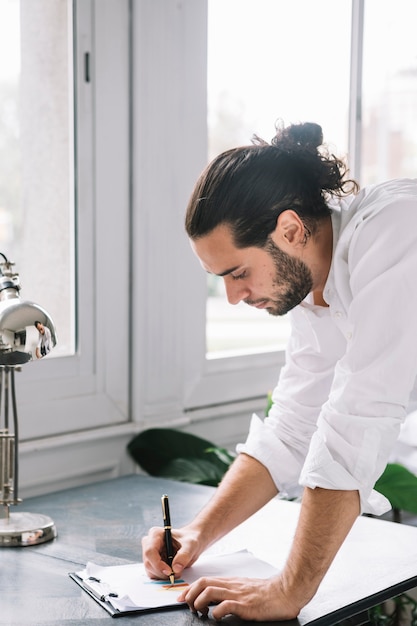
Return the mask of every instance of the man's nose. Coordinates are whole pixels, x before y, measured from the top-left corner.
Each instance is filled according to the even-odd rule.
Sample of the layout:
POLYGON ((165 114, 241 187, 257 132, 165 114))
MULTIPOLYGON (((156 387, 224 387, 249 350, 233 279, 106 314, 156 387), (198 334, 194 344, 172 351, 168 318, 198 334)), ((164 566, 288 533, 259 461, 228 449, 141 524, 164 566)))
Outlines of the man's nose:
POLYGON ((227 277, 224 280, 227 299, 229 303, 235 305, 246 298, 248 298, 250 294, 250 291, 247 286, 244 285, 243 282, 237 281, 232 278, 227 277))

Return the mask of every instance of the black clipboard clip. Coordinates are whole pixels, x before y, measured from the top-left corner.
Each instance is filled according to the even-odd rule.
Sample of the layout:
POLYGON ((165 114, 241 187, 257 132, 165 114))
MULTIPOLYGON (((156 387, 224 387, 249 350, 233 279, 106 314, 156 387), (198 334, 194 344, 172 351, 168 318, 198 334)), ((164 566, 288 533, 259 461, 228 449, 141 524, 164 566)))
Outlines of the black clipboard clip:
POLYGON ((103 582, 99 579, 95 577, 91 576, 83 580, 83 585, 94 597, 102 602, 108 601, 108 598, 117 598, 118 594, 111 591, 111 590, 108 584, 103 582))

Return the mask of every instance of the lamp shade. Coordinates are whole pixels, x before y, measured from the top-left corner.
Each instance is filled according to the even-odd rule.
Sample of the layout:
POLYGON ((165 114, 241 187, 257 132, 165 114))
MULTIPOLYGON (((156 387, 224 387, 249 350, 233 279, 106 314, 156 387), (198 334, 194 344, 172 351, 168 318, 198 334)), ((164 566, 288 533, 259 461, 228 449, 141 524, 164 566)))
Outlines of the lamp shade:
POLYGON ((11 272, 10 265, 6 260, 6 269, 0 276, 0 365, 18 365, 23 364, 34 358, 40 335, 42 332, 48 353, 56 344, 56 333, 54 324, 48 313, 38 304, 28 301, 21 301, 19 294, 20 287, 18 275, 11 272))
POLYGON ((56 333, 54 324, 50 316, 41 306, 29 301, 23 301, 17 296, 12 299, 8 299, 0 302, 0 364, 7 365, 13 365, 23 364, 34 358, 34 353, 38 332, 34 324, 38 322, 49 329, 51 336, 51 343, 53 348, 56 344, 56 333))

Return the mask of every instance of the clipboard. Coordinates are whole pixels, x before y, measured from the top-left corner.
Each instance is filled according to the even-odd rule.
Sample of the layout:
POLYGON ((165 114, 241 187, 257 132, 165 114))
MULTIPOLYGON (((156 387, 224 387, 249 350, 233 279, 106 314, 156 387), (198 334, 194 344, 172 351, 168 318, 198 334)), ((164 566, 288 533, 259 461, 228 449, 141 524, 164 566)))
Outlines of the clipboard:
POLYGON ((81 578, 74 572, 69 573, 69 577, 76 583, 107 612, 110 616, 114 618, 141 613, 149 613, 158 612, 164 610, 173 610, 185 607, 185 603, 176 603, 176 604, 164 607, 144 608, 137 608, 129 610, 120 610, 114 607, 109 599, 105 594, 104 589, 100 591, 100 586, 92 587, 81 578))
POLYGON ((146 575, 143 563, 134 563, 125 565, 107 566, 99 566, 91 562, 87 563, 86 567, 78 572, 70 572, 69 577, 78 585, 108 613, 113 617, 118 617, 140 613, 147 613, 184 608, 187 603, 180 603, 176 599, 182 589, 202 576, 241 576, 250 575, 259 578, 268 578, 278 573, 277 569, 268 563, 257 558, 250 552, 244 550, 235 553, 215 555, 204 555, 191 567, 185 570, 181 579, 176 580, 174 586, 167 580, 152 580, 146 575))

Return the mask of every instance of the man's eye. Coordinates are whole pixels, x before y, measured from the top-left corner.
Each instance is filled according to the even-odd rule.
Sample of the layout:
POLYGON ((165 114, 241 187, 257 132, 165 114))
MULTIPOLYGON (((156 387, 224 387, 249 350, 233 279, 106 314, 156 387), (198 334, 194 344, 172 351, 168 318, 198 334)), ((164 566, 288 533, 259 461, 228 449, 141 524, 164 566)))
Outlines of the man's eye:
POLYGON ((247 274, 245 270, 238 275, 231 274, 233 280, 238 280, 246 278, 247 274))

